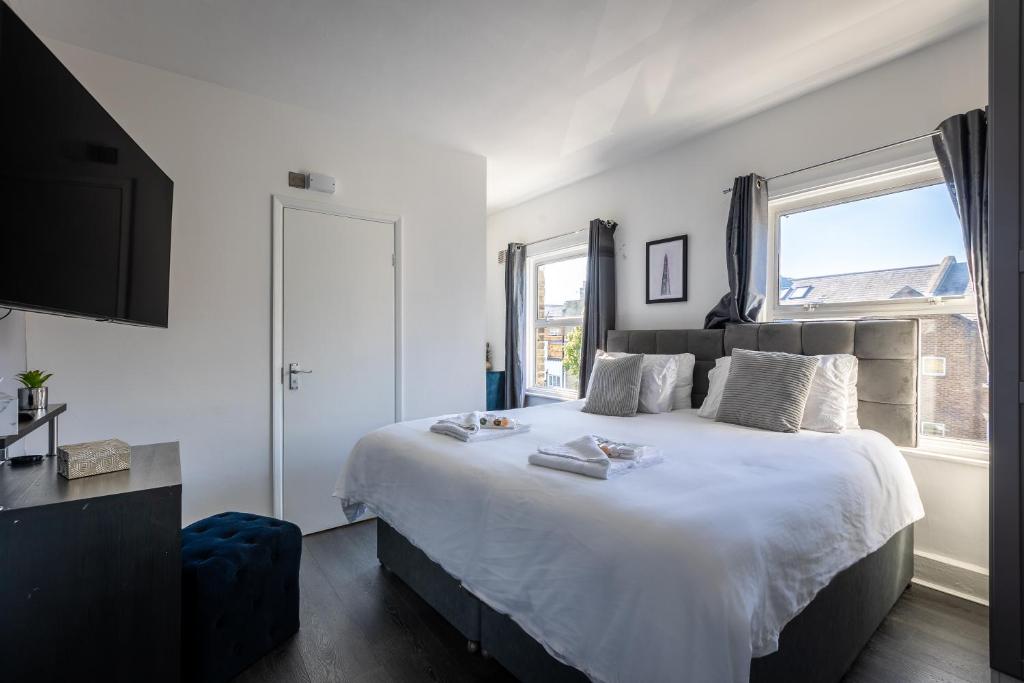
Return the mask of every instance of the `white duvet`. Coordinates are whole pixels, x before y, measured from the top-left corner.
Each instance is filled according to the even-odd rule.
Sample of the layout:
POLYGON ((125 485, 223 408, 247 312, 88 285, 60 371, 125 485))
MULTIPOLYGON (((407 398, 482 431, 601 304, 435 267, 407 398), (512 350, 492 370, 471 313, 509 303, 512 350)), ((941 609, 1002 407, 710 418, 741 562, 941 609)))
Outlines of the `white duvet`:
POLYGON ((923 517, 923 507, 908 467, 896 446, 875 431, 781 434, 716 423, 687 410, 622 419, 581 413, 581 401, 508 412, 532 426, 532 432, 482 443, 464 443, 427 431, 433 419, 399 423, 371 433, 357 443, 343 470, 335 493, 345 504, 366 504, 486 603, 508 615, 558 659, 584 671, 595 681, 747 681, 751 659, 777 650, 779 631, 840 571, 883 545, 895 532, 923 517), (606 481, 528 465, 527 458, 536 448, 593 432, 614 440, 657 445, 665 455, 664 463, 606 481))

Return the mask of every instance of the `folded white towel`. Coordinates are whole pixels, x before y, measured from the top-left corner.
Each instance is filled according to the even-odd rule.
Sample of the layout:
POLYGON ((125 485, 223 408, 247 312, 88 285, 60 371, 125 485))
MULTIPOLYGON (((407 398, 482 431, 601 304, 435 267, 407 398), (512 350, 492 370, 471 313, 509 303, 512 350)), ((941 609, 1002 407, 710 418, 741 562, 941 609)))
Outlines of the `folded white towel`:
POLYGON ((604 462, 588 461, 537 452, 530 455, 528 461, 532 465, 569 472, 600 479, 607 479, 623 475, 634 470, 641 469, 655 465, 664 460, 660 454, 647 457, 641 462, 632 460, 612 459, 606 458, 604 462))
POLYGON ((660 451, 654 447, 635 444, 618 443, 595 435, 587 435, 567 442, 561 445, 539 447, 537 453, 529 455, 529 462, 534 465, 580 474, 594 478, 607 479, 637 468, 656 464, 662 460, 660 451))
POLYGON ((631 461, 621 461, 614 463, 606 457, 601 461, 592 461, 538 452, 530 455, 528 460, 531 465, 555 469, 601 479, 607 479, 623 472, 632 466, 631 461))
POLYGON ((458 439, 465 442, 472 442, 483 441, 510 436, 527 432, 531 429, 529 424, 519 423, 513 428, 505 429, 480 429, 478 425, 476 430, 470 430, 454 423, 442 421, 430 426, 429 431, 458 439))
POLYGON ((539 447, 538 452, 545 454, 591 461, 606 458, 633 460, 639 461, 659 453, 659 449, 652 446, 613 441, 597 435, 587 435, 567 442, 561 445, 548 445, 539 447))

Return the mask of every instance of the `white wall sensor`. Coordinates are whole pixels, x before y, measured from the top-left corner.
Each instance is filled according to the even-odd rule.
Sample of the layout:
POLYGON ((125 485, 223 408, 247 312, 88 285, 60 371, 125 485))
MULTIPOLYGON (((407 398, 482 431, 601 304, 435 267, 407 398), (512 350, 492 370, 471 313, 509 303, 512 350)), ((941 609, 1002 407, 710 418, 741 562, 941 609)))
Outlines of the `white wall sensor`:
POLYGON ((336 189, 336 182, 334 177, 328 175, 317 173, 309 173, 308 178, 308 189, 329 194, 334 194, 336 189))

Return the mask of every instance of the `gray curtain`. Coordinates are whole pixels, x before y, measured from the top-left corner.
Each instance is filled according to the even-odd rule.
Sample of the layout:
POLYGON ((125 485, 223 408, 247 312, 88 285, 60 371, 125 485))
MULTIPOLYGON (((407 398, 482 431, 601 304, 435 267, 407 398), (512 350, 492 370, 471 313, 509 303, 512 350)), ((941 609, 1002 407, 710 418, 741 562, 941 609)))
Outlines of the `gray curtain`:
POLYGON ((526 257, 526 245, 519 243, 509 243, 507 247, 505 267, 505 284, 506 306, 505 329, 505 409, 523 408, 525 396, 524 372, 526 341, 526 275, 525 271, 526 257))
POLYGON ((589 232, 586 286, 584 297, 584 316, 580 357, 579 397, 586 397, 587 386, 596 355, 597 350, 604 347, 607 330, 616 328, 616 290, 614 232, 617 226, 616 222, 597 219, 590 221, 589 232))
POLYGON ((768 193, 766 180, 755 173, 735 178, 733 185, 727 227, 726 255, 730 290, 706 316, 704 327, 708 329, 725 327, 727 323, 746 323, 755 322, 764 302, 767 283, 768 193))
POLYGON ((975 289, 979 331, 986 359, 988 359, 989 251, 988 194, 988 134, 987 111, 979 109, 945 119, 939 126, 940 134, 933 137, 933 144, 954 206, 961 222, 968 268, 975 289))

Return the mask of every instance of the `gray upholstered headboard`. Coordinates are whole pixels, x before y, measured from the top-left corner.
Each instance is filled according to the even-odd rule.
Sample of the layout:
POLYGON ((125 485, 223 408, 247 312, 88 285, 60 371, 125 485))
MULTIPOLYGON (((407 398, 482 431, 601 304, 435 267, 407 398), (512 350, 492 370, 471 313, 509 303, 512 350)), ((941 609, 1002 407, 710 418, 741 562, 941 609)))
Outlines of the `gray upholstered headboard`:
POLYGON ((856 355, 859 360, 858 393, 859 398, 858 419, 863 428, 876 430, 887 436, 898 446, 915 446, 917 441, 917 413, 918 321, 913 319, 894 320, 827 321, 745 324, 730 325, 724 330, 650 330, 638 331, 610 330, 607 335, 606 350, 658 354, 693 353, 696 357, 693 396, 694 408, 701 404, 708 390, 708 373, 717 358, 730 354, 734 348, 812 355, 842 353, 856 355))

